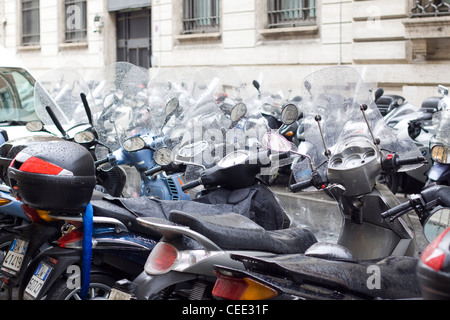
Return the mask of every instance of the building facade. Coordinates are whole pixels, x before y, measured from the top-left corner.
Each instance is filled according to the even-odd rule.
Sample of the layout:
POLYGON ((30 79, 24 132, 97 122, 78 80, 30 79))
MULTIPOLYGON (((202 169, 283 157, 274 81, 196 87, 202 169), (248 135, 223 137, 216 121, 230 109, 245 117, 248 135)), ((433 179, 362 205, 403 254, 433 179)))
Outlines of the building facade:
POLYGON ((339 64, 355 66, 367 80, 385 88, 386 92, 403 94, 411 103, 420 104, 425 97, 437 95, 437 84, 450 85, 450 1, 444 0, 190 0, 0 0, 0 44, 16 55, 36 76, 49 69, 66 64, 74 64, 84 72, 91 72, 116 61, 128 61, 154 71, 164 68, 218 66, 232 66, 238 70, 246 82, 257 78, 267 90, 295 90, 296 86, 305 75, 322 67, 339 64))

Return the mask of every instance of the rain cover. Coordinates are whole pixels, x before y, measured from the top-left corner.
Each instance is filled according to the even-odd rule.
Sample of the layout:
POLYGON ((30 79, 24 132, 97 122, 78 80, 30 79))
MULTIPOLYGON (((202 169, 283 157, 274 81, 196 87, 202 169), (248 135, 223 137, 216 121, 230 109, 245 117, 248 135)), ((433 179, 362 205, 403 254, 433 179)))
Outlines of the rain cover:
MULTIPOLYGON (((311 157, 313 165, 316 168, 326 163, 328 159, 325 153, 325 148, 316 118, 320 116, 320 127, 323 133, 324 140, 330 156, 341 151, 342 147, 351 139, 355 141, 373 141, 361 110, 360 105, 367 105, 366 117, 375 139, 379 139, 379 151, 394 152, 401 158, 421 157, 420 151, 411 139, 399 140, 393 131, 387 125, 373 100, 371 92, 357 71, 351 67, 343 66, 336 66, 317 71, 307 76, 303 81, 302 103, 300 109, 304 113, 305 137, 305 143, 300 144, 300 151, 311 157)), ((295 177, 299 181, 309 178, 311 172, 309 163, 306 159, 297 164, 294 168, 295 177)), ((412 169, 421 165, 403 167, 403 171, 412 169)))

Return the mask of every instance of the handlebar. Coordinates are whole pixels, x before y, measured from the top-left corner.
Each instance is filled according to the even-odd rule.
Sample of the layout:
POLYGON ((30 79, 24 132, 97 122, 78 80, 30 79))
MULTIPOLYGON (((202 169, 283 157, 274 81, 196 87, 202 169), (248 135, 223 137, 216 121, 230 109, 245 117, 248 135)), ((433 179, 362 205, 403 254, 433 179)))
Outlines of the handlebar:
POLYGON ((295 193, 296 192, 307 188, 313 186, 313 178, 310 178, 310 179, 290 185, 290 190, 295 193))
POLYGON ((402 166, 407 165, 418 164, 422 163, 426 161, 426 158, 422 156, 417 157, 402 159, 398 159, 397 158, 396 163, 399 167, 402 166))
POLYGON ((153 168, 146 171, 144 173, 145 176, 150 176, 160 171, 164 170, 162 166, 156 165, 158 166, 154 166, 153 168))
POLYGON ((199 179, 191 181, 186 183, 181 186, 182 191, 187 191, 185 190, 191 189, 198 186, 202 184, 202 181, 200 177, 199 179))

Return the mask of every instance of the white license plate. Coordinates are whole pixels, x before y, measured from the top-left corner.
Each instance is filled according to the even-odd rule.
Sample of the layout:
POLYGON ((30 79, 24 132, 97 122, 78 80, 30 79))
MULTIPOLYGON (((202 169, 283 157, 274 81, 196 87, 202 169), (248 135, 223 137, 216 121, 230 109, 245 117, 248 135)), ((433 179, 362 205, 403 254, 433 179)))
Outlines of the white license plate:
POLYGON ((28 241, 26 241, 21 239, 15 238, 12 243, 3 261, 2 266, 3 267, 10 271, 11 270, 17 272, 19 271, 22 265, 23 261, 28 245, 28 241))
POLYGON ((52 268, 46 264, 42 262, 41 262, 30 280, 25 290, 25 292, 34 298, 36 298, 41 290, 50 273, 52 270, 52 268))
POLYGON ((128 293, 118 290, 114 288, 110 291, 109 300, 129 300, 131 299, 131 295, 128 293))

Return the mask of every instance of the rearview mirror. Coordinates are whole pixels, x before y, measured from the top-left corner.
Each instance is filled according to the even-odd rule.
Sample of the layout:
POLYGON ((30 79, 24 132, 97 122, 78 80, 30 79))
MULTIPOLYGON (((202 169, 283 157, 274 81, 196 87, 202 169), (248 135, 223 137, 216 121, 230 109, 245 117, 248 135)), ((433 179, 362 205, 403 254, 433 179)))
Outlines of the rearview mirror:
POLYGON ((440 208, 432 214, 428 218, 424 225, 424 235, 426 239, 430 242, 436 237, 450 226, 450 208, 440 208))
POLYGON ((283 107, 281 114, 281 119, 284 124, 289 125, 293 123, 298 120, 299 115, 299 111, 296 105, 292 104, 287 104, 287 105, 283 107))
POLYGON ((126 139, 123 143, 122 147, 123 147, 125 151, 129 152, 133 152, 138 151, 145 148, 146 144, 144 140, 140 137, 133 137, 126 139))
POLYGON ((38 132, 43 130, 44 126, 42 122, 38 120, 36 121, 31 121, 26 124, 26 129, 31 132, 38 132))
POLYGON ((74 137, 74 141, 80 144, 85 144, 93 142, 95 140, 95 136, 93 132, 89 130, 84 130, 86 131, 83 131, 76 133, 74 137))
POLYGON ((237 122, 239 121, 246 115, 247 111, 247 106, 243 103, 242 102, 237 104, 232 108, 231 113, 231 119, 233 122, 237 122))

